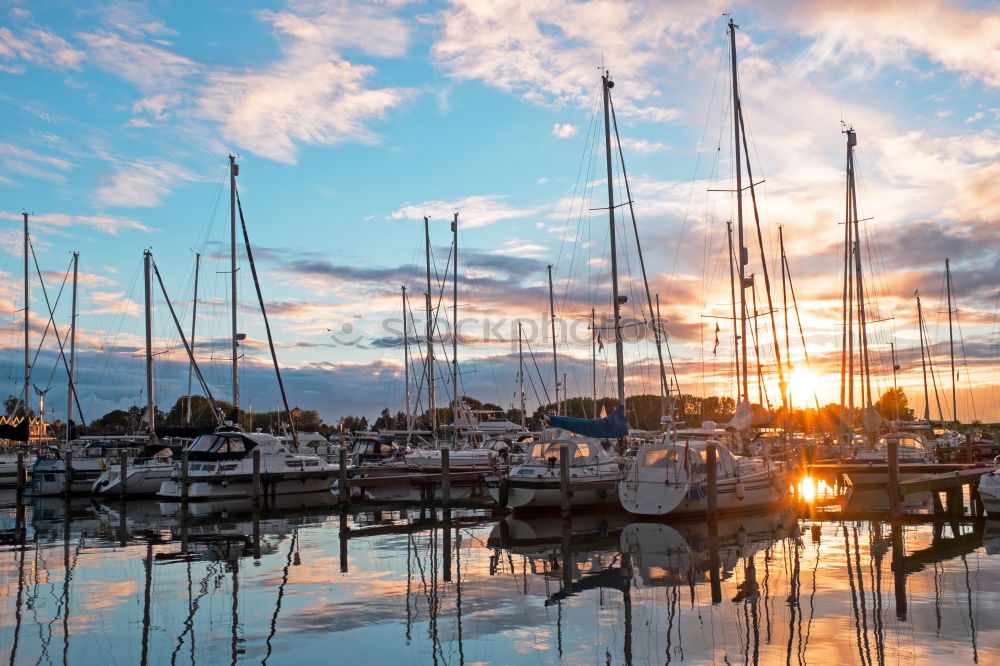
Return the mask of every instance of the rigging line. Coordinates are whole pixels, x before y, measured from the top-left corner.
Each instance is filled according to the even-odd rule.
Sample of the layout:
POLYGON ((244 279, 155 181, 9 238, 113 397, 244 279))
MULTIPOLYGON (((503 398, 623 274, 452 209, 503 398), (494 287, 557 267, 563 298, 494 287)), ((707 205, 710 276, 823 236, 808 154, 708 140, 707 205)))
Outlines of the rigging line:
POLYGON ((272 640, 276 632, 277 622, 281 607, 286 585, 288 584, 289 571, 292 561, 298 534, 296 529, 292 534, 285 565, 283 569, 281 583, 279 584, 276 601, 275 608, 271 618, 269 634, 266 639, 267 652, 262 662, 262 666, 266 666, 268 660, 272 653, 272 640))
POLYGON ((636 221, 629 181, 626 170, 613 101, 609 92, 609 102, 624 183, 626 196, 630 213, 635 240, 650 316, 655 322, 653 327, 656 347, 659 363, 662 396, 669 395, 663 360, 663 354, 659 329, 661 324, 658 311, 654 310, 636 221))
POLYGON ((276 355, 275 347, 255 264, 241 202, 237 189, 235 192, 247 257, 263 319, 269 347, 286 416, 289 422, 294 443, 298 446, 298 436, 296 430, 295 420, 292 416, 276 355))
MULTIPOLYGON (((63 282, 57 295, 55 304, 55 308, 58 308, 59 302, 61 299, 62 293, 72 266, 72 258, 70 261, 70 267, 64 275, 63 282)), ((46 392, 51 386, 56 370, 58 367, 58 361, 53 366, 46 384, 46 392)), ((75 322, 75 321, 71 323, 71 329, 75 322)), ((47 329, 50 322, 47 322, 47 329)), ((34 366, 34 361, 31 365, 34 366)))
POLYGON ((209 387, 203 376, 200 368, 196 361, 178 320, 172 304, 167 293, 161 276, 155 261, 151 261, 153 269, 165 301, 167 305, 190 361, 193 368, 210 404, 218 422, 222 422, 218 407, 209 387))
POLYGON ((533 366, 538 376, 546 402, 545 404, 550 404, 550 397, 547 391, 544 380, 542 378, 533 350, 529 341, 525 339, 525 344, 528 348, 529 353, 531 357, 533 366))
MULTIPOLYGON (((791 275, 789 262, 786 255, 783 259, 789 287, 789 292, 792 298, 796 319, 807 369, 811 376, 811 365, 805 340, 803 328, 794 287, 794 282, 791 275)), ((818 413, 820 408, 817 393, 814 388, 813 394, 816 408, 818 413)))
MULTIPOLYGON (((59 335, 58 329, 55 323, 54 316, 54 310, 51 304, 34 251, 33 245, 29 244, 31 253, 42 290, 44 298, 49 314, 49 319, 59 347, 59 356, 67 373, 67 377, 71 377, 65 355, 63 342, 59 335)), ((74 384, 74 400, 82 423, 86 423, 77 395, 74 384)), ((30 402, 29 396, 25 395, 25 400, 30 402)))
MULTIPOLYGON (((30 367, 35 367, 43 344, 50 328, 55 326, 54 319, 54 311, 58 306, 71 269, 67 269, 57 294, 54 307, 50 305, 48 309, 49 311, 49 317, 46 322, 46 326, 31 361, 30 367)), ((37 260, 34 253, 33 244, 29 245, 34 263, 35 268, 43 290, 43 294, 46 294, 46 302, 48 306, 48 299, 37 260)), ((69 266, 72 267, 72 259, 69 266)))

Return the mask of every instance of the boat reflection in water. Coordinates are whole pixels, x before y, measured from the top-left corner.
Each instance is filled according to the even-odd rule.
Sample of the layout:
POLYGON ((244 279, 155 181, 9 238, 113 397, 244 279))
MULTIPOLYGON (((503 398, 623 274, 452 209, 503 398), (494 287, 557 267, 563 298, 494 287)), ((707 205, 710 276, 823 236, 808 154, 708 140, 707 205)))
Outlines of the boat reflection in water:
POLYGON ((929 515, 894 524, 853 518, 843 511, 798 520, 786 511, 724 520, 715 524, 639 521, 627 514, 580 514, 565 522, 559 518, 494 519, 482 510, 380 506, 347 512, 290 497, 264 509, 236 501, 182 505, 156 501, 67 503, 57 498, 0 509, 0 659, 8 663, 328 663, 332 654, 342 663, 695 663, 922 663, 987 663, 1000 644, 1000 594, 992 583, 1000 572, 1000 526, 959 517, 938 523, 929 515))

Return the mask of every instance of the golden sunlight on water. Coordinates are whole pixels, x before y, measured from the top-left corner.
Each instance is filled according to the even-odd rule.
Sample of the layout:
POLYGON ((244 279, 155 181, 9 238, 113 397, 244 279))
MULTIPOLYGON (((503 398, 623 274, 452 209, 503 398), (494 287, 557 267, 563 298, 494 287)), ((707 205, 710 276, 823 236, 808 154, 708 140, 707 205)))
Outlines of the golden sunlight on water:
MULTIPOLYGON (((317 508, 254 511, 230 502, 222 508, 204 504, 186 518, 154 501, 100 504, 38 500, 21 515, 0 506, 0 661, 7 663, 248 663, 265 664, 329 662, 360 664, 587 664, 822 663, 853 664, 988 663, 1000 646, 1000 522, 962 518, 936 523, 930 515, 894 525, 875 520, 825 519, 821 510, 806 520, 793 509, 722 519, 713 529, 702 522, 665 523, 617 513, 578 513, 568 525, 558 518, 492 518, 487 510, 460 509, 451 516, 416 508, 343 513, 317 508)), ((795 483, 802 499, 819 500, 832 489, 822 480, 805 478, 795 483)))

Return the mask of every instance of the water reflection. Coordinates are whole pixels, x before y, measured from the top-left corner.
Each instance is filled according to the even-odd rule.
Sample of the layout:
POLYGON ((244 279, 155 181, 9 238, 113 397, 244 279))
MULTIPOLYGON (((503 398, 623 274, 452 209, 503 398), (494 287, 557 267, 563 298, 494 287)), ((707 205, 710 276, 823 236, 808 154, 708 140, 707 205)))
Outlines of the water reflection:
POLYGON ((801 520, 788 511, 702 523, 639 522, 629 515, 576 515, 568 523, 559 518, 493 520, 485 510, 403 507, 344 512, 300 500, 256 510, 249 502, 182 505, 156 502, 100 503, 52 499, 0 510, 0 653, 10 663, 309 663, 334 659, 350 663, 663 663, 813 663, 976 662, 1000 648, 1000 523, 956 520, 936 523, 931 515, 892 524, 873 520, 824 520, 823 514, 801 520))

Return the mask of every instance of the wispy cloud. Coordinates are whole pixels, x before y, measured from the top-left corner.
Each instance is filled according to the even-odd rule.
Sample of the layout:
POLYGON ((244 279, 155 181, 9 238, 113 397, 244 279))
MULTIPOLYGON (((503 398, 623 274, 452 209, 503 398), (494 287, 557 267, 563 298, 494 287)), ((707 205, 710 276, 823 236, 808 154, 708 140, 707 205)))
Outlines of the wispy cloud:
POLYGON ((72 162, 62 158, 43 154, 30 149, 6 143, 0 143, 0 163, 7 173, 18 173, 30 176, 58 182, 65 181, 64 172, 70 171, 74 166, 72 162))
POLYGON ((64 39, 48 31, 37 29, 27 29, 15 34, 10 28, 0 27, 0 70, 12 73, 23 73, 27 64, 62 70, 79 70, 86 54, 74 48, 64 39))
MULTIPOLYGON (((33 226, 61 228, 66 229, 81 226, 89 227, 111 235, 118 235, 121 231, 129 229, 147 232, 151 231, 146 225, 134 219, 107 215, 81 215, 58 213, 44 213, 31 215, 31 222, 33 226)), ((0 218, 15 220, 20 220, 21 216, 8 213, 0 212, 0 218)))
POLYGON ((579 128, 573 124, 567 123, 554 123, 551 134, 557 138, 564 139, 572 138, 578 134, 579 128))
POLYGON ((516 207, 506 204, 506 197, 499 195, 474 195, 450 201, 438 200, 406 205, 390 214, 388 219, 422 220, 425 215, 435 220, 450 219, 456 211, 460 214, 460 227, 471 228, 487 226, 503 220, 526 218, 540 214, 542 208, 516 207))
POLYGON ((141 160, 120 165, 116 171, 105 178, 104 183, 95 190, 93 196, 100 204, 122 207, 151 207, 160 205, 162 198, 171 193, 170 185, 179 181, 192 181, 196 178, 190 171, 178 165, 163 161, 141 160))

